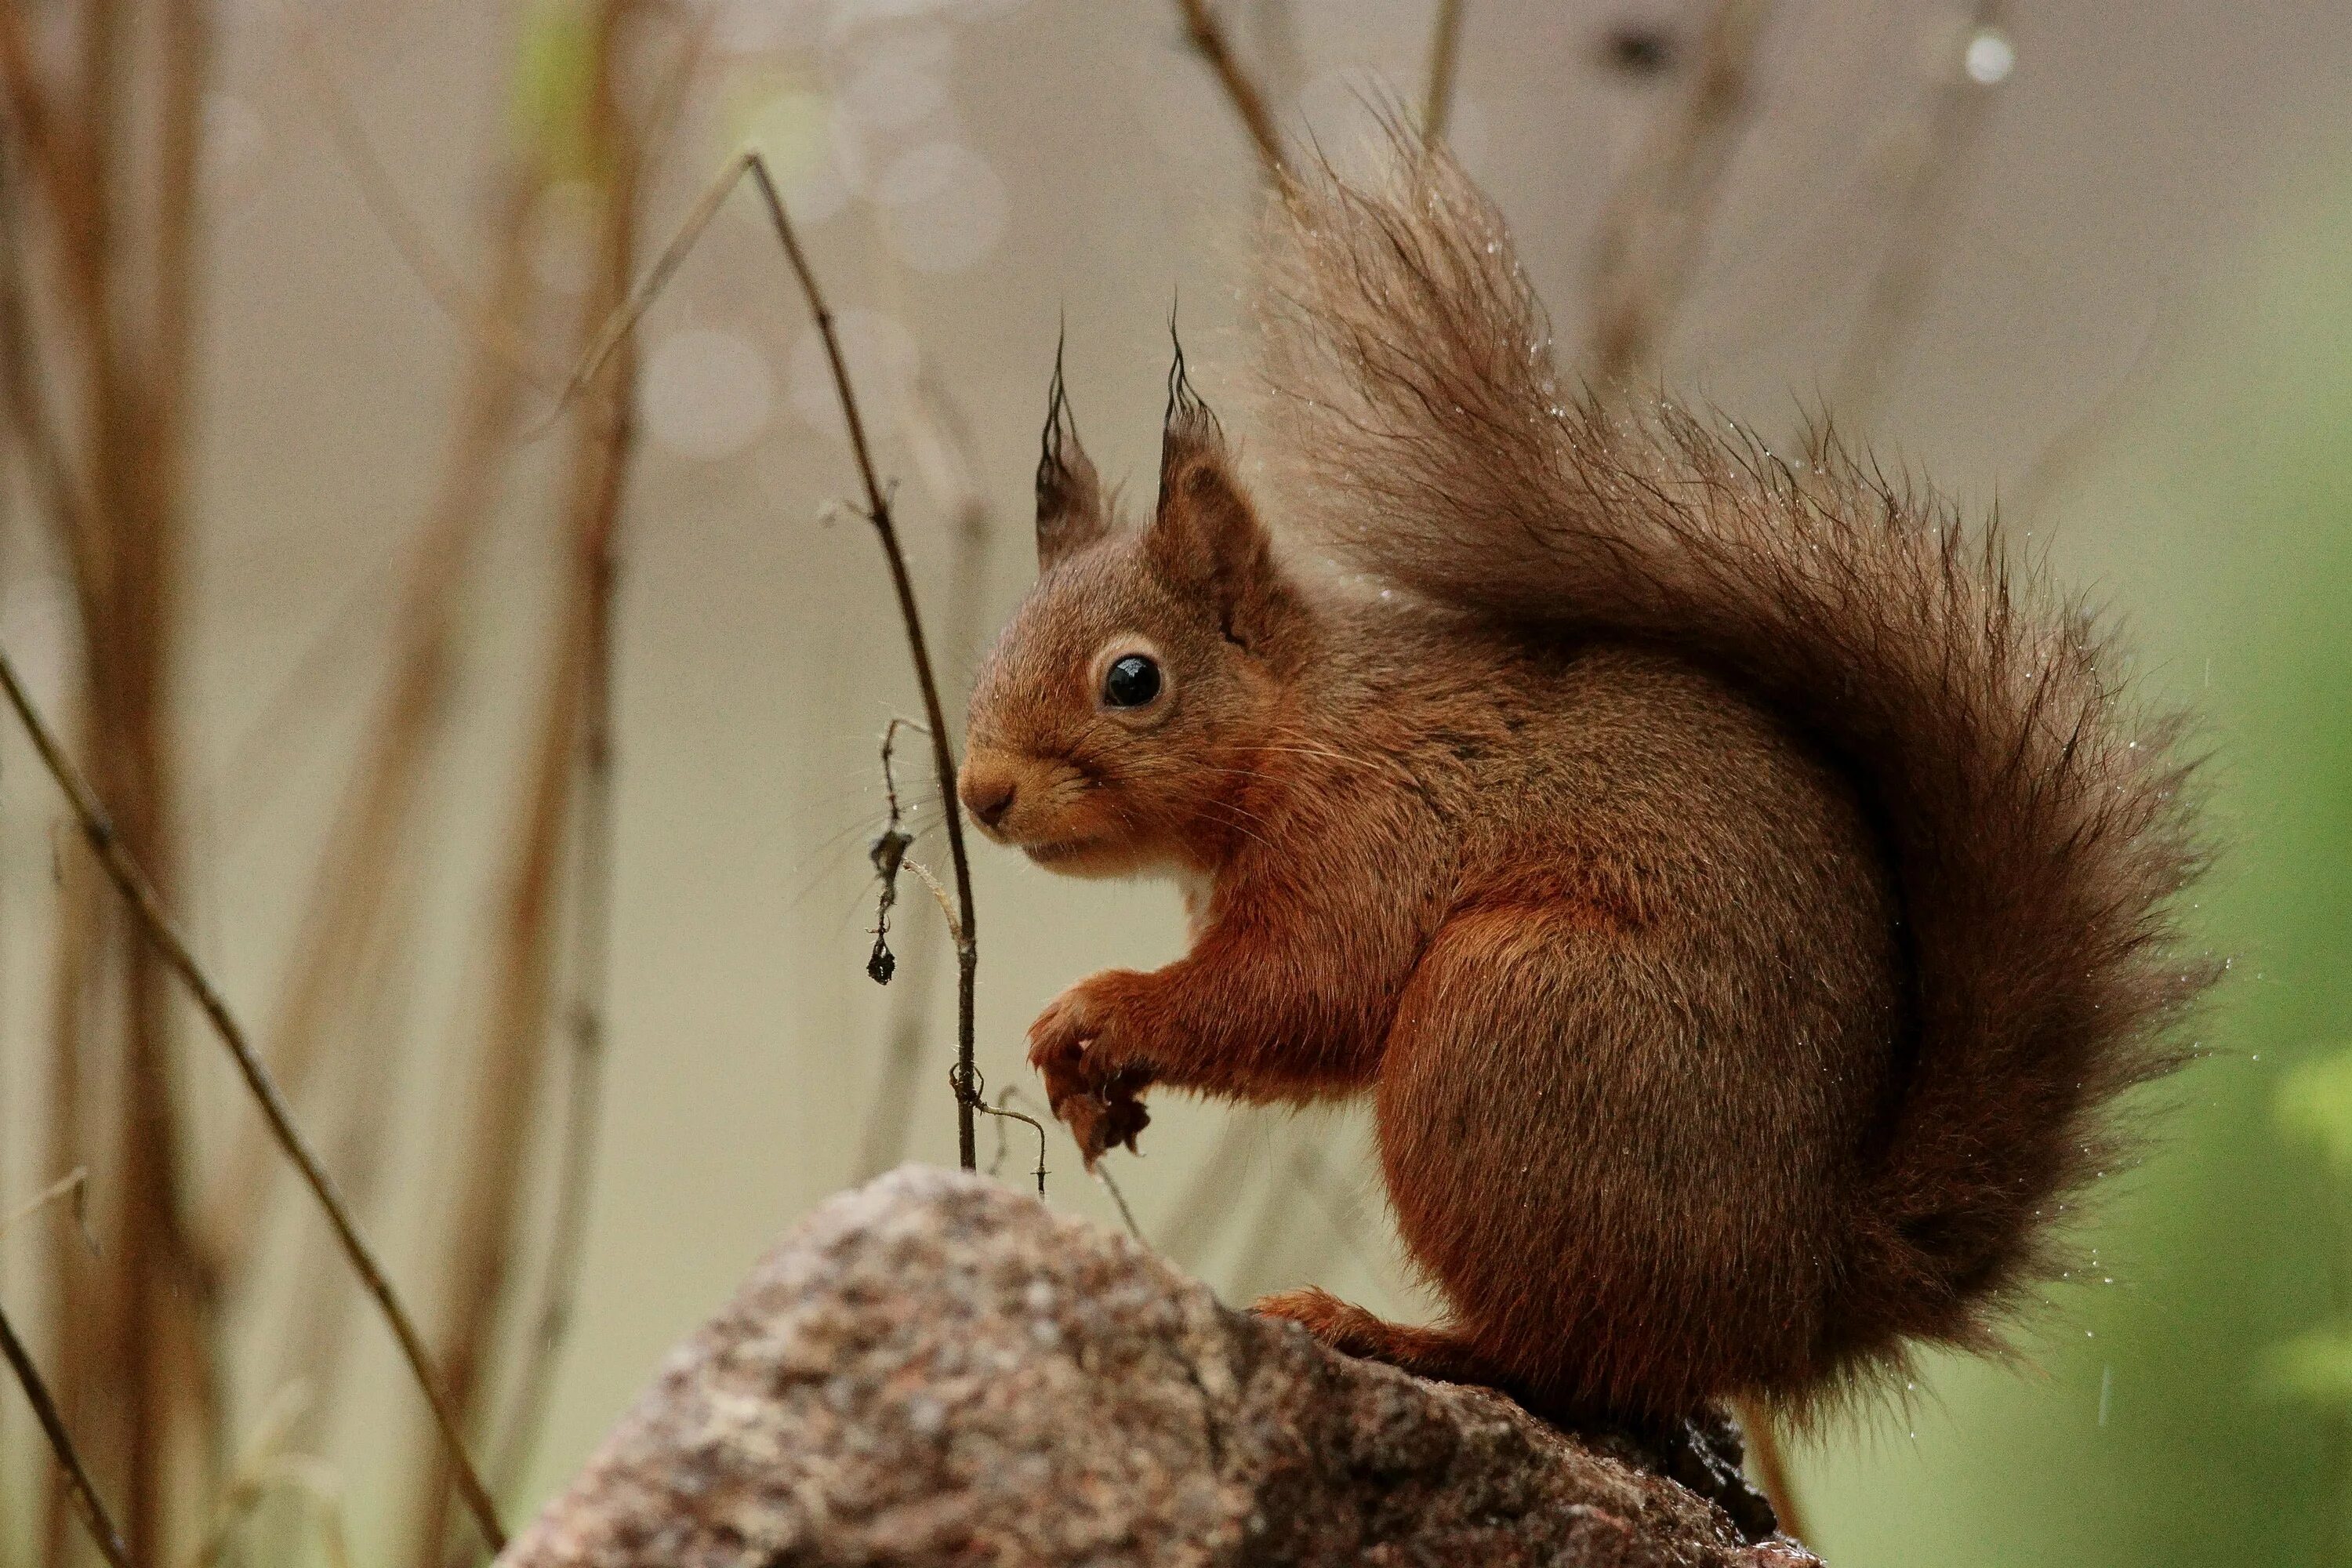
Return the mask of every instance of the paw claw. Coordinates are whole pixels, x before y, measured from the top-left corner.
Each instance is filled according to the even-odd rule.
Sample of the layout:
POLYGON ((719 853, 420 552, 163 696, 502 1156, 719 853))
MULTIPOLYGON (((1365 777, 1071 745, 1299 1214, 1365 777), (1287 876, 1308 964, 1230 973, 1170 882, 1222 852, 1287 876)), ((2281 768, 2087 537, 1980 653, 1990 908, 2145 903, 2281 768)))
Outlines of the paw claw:
POLYGON ((1114 976, 1102 975, 1071 987, 1049 1005, 1030 1028, 1030 1062, 1044 1078, 1049 1110, 1069 1127, 1089 1170, 1108 1149, 1123 1146, 1131 1151, 1150 1118, 1138 1096, 1150 1081, 1150 1071, 1127 1056, 1118 1026, 1114 976))

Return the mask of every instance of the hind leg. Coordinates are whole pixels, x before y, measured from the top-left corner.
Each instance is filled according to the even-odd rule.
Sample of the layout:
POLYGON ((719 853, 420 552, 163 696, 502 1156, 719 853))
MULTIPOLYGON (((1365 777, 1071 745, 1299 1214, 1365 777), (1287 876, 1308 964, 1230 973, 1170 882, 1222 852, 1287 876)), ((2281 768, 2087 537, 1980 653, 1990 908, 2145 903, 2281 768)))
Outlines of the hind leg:
POLYGON ((1251 1310, 1258 1315, 1297 1322, 1328 1347, 1350 1356, 1378 1361, 1433 1380, 1500 1386, 1499 1370, 1487 1363, 1465 1338, 1448 1330, 1391 1323, 1322 1289, 1309 1287, 1261 1298, 1251 1310))
POLYGON ((1452 1355, 1496 1369, 1492 1381, 1548 1409, 1675 1422, 1727 1389, 1771 1385, 1808 1360, 1833 1239, 1825 1227, 1849 1134, 1824 1103, 1823 1078, 1773 1036, 1759 1037, 1719 954, 1653 929, 1627 928, 1564 901, 1470 910, 1451 919, 1431 945, 1401 1002, 1383 1059, 1375 1101, 1382 1165, 1403 1242, 1451 1307, 1452 1355))

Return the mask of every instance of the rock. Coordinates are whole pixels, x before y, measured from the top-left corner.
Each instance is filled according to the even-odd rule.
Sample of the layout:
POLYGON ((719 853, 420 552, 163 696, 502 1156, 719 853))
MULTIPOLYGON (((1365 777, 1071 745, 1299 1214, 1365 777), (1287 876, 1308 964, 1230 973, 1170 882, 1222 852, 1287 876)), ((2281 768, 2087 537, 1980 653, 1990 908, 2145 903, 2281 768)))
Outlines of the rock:
POLYGON ((677 1350, 582 1474, 499 1559, 501 1568, 775 1568, 824 1564, 964 1565, 1506 1564, 1796 1568, 1817 1561, 1784 1537, 1747 1542, 1723 1508, 1640 1466, 1626 1439, 1563 1436, 1490 1391, 1431 1383, 1328 1351, 1297 1327, 1234 1311, 1143 1247, 979 1177, 908 1166, 829 1202, 766 1258, 729 1306, 677 1350))

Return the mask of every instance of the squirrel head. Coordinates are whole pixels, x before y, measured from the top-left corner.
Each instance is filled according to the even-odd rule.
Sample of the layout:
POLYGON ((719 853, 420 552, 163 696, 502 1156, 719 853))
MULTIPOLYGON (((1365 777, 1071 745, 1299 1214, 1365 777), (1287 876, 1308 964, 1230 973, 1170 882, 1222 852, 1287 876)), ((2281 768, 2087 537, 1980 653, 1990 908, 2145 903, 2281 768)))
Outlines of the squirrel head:
POLYGON ((1168 864, 1206 868, 1247 820, 1235 798, 1246 792, 1260 747, 1279 718, 1311 629, 1307 608, 1275 563, 1269 537, 1238 483, 1219 425, 1186 382, 1181 349, 1171 368, 1157 505, 1145 527, 1122 527, 1076 436, 1057 358, 1036 481, 1039 579, 986 660, 972 696, 959 795, 982 832, 1060 871, 1111 876, 1168 864))

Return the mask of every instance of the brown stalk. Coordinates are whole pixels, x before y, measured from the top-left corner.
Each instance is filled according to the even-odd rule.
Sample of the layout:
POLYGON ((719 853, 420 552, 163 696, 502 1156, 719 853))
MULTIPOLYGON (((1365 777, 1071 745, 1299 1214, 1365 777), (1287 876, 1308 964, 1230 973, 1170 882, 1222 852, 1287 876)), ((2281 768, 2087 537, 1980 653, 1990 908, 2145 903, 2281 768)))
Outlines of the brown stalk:
POLYGON ((588 1201, 596 1161, 607 1038, 604 1001, 609 987, 613 887, 614 777, 612 605, 618 563, 608 535, 590 586, 580 733, 575 881, 571 911, 571 996, 564 1023, 570 1044, 569 1079, 545 1279, 495 1466, 501 1488, 516 1487, 542 1432, 559 1351, 571 1327, 586 1240, 588 1201))
POLYGON ((1254 145, 1264 174, 1278 182, 1289 173, 1279 133, 1260 89, 1238 58, 1224 30, 1206 0, 1176 0, 1184 25, 1186 41, 1210 68, 1254 145))
MULTIPOLYGON (((96 539, 94 513, 43 399, 24 258, 27 240, 20 190, 30 161, 18 155, 31 137, 26 127, 47 114, 36 84, 26 80, 21 15, 0 7, 0 74, 7 83, 11 114, 0 126, 0 407, 12 445, 24 459, 37 500, 70 572, 85 626, 98 621, 89 554, 96 539)), ((84 1169, 89 1147, 85 1120, 84 1025, 103 941, 102 914, 91 870, 81 858, 58 854, 57 934, 52 963, 49 1068, 44 1124, 47 1159, 84 1169)), ((87 1328, 100 1316, 100 1300, 81 1258, 60 1237, 52 1242, 49 1278, 58 1336, 60 1383, 68 1405, 76 1406, 93 1357, 86 1353, 87 1328)), ((68 1514, 77 1501, 61 1476, 49 1493, 42 1527, 44 1554, 53 1559, 63 1552, 68 1514)))
POLYGON ((5 1310, 0 1310, 0 1354, 5 1354, 35 1412, 56 1459, 67 1489, 89 1534, 112 1568, 131 1568, 130 1551, 99 1496, 53 1397, 5 1310))
MULTIPOLYGON (((1997 89, 1969 78, 1961 51, 1955 50, 1923 116, 1911 164, 1903 179, 1891 221, 1890 237, 1831 382, 1825 407, 1845 427, 1858 431, 1867 425, 1917 329, 1972 163, 1969 155, 1982 135, 1997 89)), ((2005 0, 1975 0, 1965 25, 1964 40, 2000 24, 2006 11, 2005 0)))
POLYGON ((1757 43, 1771 9, 1771 0, 1716 0, 1699 33, 1690 80, 1681 100, 1656 126, 1602 215, 1592 259, 1593 322, 1586 357, 1595 384, 1609 395, 1623 394, 1654 374, 1661 344, 1685 292, 1726 174, 1748 123, 1757 43))
POLYGON ((63 117, 41 76, 27 26, 31 7, 0 5, 0 84, 6 88, 8 117, 29 154, 30 174, 58 216, 62 279, 74 304, 86 314, 100 307, 99 273, 89 262, 103 245, 104 203, 93 179, 99 164, 85 125, 63 117))
MULTIPOLYGON (((468 1424, 478 1424, 488 1385, 492 1349, 509 1293, 524 1180, 548 1057, 565 846, 571 839, 593 687, 610 679, 612 586, 624 492, 635 448, 633 350, 625 343, 602 371, 596 393, 583 407, 569 479, 570 570, 522 806, 498 947, 497 986, 471 1102, 475 1116, 445 1275, 452 1293, 440 1342, 446 1390, 468 1424)), ((587 140, 594 163, 605 172, 596 284, 583 319, 601 322, 627 298, 646 150, 615 99, 623 32, 632 24, 635 0, 611 0, 600 14, 587 140)), ((416 1564, 430 1568, 444 1559, 450 1476, 446 1467, 435 1468, 417 1518, 416 1564)))
MULTIPOLYGON (((86 858, 52 845, 58 865, 57 935, 52 959, 50 1035, 51 1059, 47 1121, 47 1156, 54 1163, 84 1165, 90 1143, 82 1113, 86 1091, 82 1047, 103 939, 103 914, 98 874, 86 858)), ((80 1258, 60 1235, 51 1244, 52 1302, 59 1387, 67 1407, 79 1409, 83 1370, 90 1363, 73 1327, 95 1319, 97 1295, 80 1258)), ((62 1552, 71 1499, 60 1485, 50 1491, 43 1526, 46 1556, 52 1561, 62 1552)))
POLYGON ((360 1235, 336 1188, 294 1123, 284 1099, 227 1005, 197 962, 144 871, 130 854, 89 783, 28 697, 12 660, 0 648, 0 687, 49 772, 63 791, 91 848, 132 911, 149 942, 185 987, 226 1049, 289 1159, 297 1166, 343 1247, 347 1258, 383 1314, 443 1432, 484 1536, 502 1547, 504 1536, 488 1497, 465 1452, 454 1417, 437 1392, 420 1338, 371 1247, 360 1235))
MULTIPOLYGON (((83 8, 76 114, 87 194, 48 193, 61 213, 86 200, 94 212, 83 248, 67 253, 68 316, 82 356, 84 465, 95 527, 81 563, 92 570, 84 633, 91 763, 126 846, 163 889, 175 882, 174 768, 167 715, 184 518, 188 387, 202 97, 210 55, 202 21, 175 1, 159 7, 156 93, 134 92, 133 73, 148 41, 132 30, 139 15, 118 0, 96 0, 83 8), (132 126, 153 105, 152 177, 132 126), (139 294, 143 259, 152 292, 139 294)), ((74 1323, 65 1364, 71 1388, 103 1380, 98 1457, 122 1456, 124 1530, 135 1560, 152 1561, 165 1552, 174 1438, 190 1416, 209 1442, 220 1429, 215 1289, 195 1258, 184 1215, 184 1137, 168 978, 151 946, 130 938, 111 945, 111 981, 121 987, 122 1061, 111 1169, 121 1195, 106 1289, 93 1314, 74 1323)))
MULTIPOLYGON (((42 392, 29 288, 22 259, 28 244, 20 194, 24 173, 15 153, 22 137, 5 118, 0 118, 0 412, 29 469, 35 491, 70 574, 85 625, 98 613, 90 598, 97 575, 89 556, 94 538, 93 503, 82 489, 42 392)), ((10 24, 0 20, 0 37, 10 24)))
POLYGON ((1421 133, 1429 143, 1443 142, 1450 121, 1458 70, 1460 39, 1466 0, 1439 0, 1433 26, 1421 133))
MULTIPOLYGON (((606 1057, 616 828, 615 763, 616 611, 621 563, 619 517, 605 527, 592 566, 580 743, 575 876, 568 942, 565 1027, 570 1045, 567 1088, 547 1257, 496 1465, 501 1486, 515 1487, 544 1429, 559 1356, 572 1321, 584 1260, 590 1205, 599 1148, 606 1057)), ((707 16, 689 32, 646 114, 620 242, 605 248, 604 298, 616 300, 625 292, 635 253, 635 206, 686 102, 688 90, 704 58, 714 17, 707 16)), ((626 418, 635 368, 630 364, 614 385, 614 407, 626 418)))

